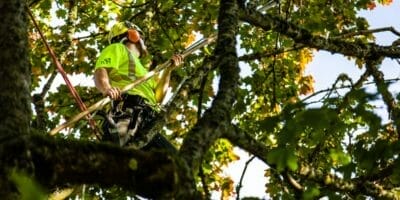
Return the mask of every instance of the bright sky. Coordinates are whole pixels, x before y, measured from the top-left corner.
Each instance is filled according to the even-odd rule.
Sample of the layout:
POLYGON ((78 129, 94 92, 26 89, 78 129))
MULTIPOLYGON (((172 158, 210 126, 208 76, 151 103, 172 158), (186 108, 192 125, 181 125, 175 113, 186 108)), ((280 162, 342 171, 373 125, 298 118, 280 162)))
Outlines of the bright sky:
MULTIPOLYGON (((346 73, 356 81, 360 75, 364 72, 364 69, 359 69, 354 63, 354 61, 350 61, 342 56, 338 55, 333 55, 323 51, 321 51, 316 53, 313 60, 309 65, 305 72, 308 74, 313 74, 315 81, 315 91, 326 89, 332 85, 340 73, 346 73)), ((369 22, 372 30, 373 29, 393 26, 397 31, 400 31, 400 1, 395 1, 389 6, 384 6, 378 5, 374 10, 361 12, 360 15, 366 17, 369 22)), ((267 167, 264 163, 257 159, 255 159, 249 165, 243 182, 243 186, 240 192, 240 197, 253 196, 268 199, 265 193, 265 182, 264 171, 267 167)), ((237 152, 242 159, 239 161, 234 163, 226 172, 228 174, 238 183, 246 162, 249 158, 247 153, 238 150, 237 152)), ((387 59, 385 59, 381 69, 385 72, 385 78, 400 78, 400 66, 396 61, 387 59)), ((398 38, 394 34, 387 32, 389 33, 383 33, 375 34, 378 44, 383 45, 389 45, 398 38)), ((383 110, 381 114, 386 115, 383 110)))

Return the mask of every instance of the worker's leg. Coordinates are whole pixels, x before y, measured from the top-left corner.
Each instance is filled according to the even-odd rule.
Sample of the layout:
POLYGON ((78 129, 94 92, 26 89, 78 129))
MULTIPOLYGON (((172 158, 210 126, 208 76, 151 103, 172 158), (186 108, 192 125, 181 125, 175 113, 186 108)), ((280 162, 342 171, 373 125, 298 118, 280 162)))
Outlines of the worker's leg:
POLYGON ((116 132, 111 131, 116 129, 110 125, 112 124, 110 124, 106 119, 103 123, 102 128, 103 133, 102 137, 102 141, 115 143, 119 143, 119 140, 118 133, 116 132))

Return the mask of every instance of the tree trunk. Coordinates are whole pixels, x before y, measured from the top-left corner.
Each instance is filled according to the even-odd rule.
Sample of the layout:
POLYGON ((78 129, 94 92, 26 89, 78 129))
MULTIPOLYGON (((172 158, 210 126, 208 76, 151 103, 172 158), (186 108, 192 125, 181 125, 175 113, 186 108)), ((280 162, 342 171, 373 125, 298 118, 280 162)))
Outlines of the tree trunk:
POLYGON ((24 6, 25 1, 21 0, 8 1, 4 0, 0 0, 0 46, 1 50, 0 57, 0 76, 1 80, 0 89, 0 101, 1 105, 0 120, 0 129, 1 137, 12 134, 25 134, 29 133, 29 125, 31 118, 31 111, 30 106, 31 102, 30 93, 30 71, 28 62, 27 31, 27 25, 24 6))
MULTIPOLYGON (((0 80, 1 78, 0 91, 0 144, 19 135, 24 135, 29 133, 29 125, 31 117, 30 102, 31 104, 30 93, 30 71, 28 63, 27 34, 27 19, 25 13, 25 0, 15 0, 11 1, 5 0, 0 0, 0 47, 1 51, 0 56, 0 80)), ((8 175, 3 167, 0 172, 0 196, 4 199, 15 199, 15 189, 8 179, 8 175)), ((3 148, 0 148, 0 154, 4 154, 9 152, 2 152, 3 148)))

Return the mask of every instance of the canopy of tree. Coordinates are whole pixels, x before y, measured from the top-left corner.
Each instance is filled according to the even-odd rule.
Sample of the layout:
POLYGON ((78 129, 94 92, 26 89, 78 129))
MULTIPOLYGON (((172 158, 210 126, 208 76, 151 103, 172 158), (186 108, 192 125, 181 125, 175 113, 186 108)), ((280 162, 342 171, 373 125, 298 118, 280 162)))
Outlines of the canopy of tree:
MULTIPOLYGON (((331 199, 400 199, 400 107, 398 103, 400 96, 392 91, 390 85, 400 80, 386 80, 380 67, 384 59, 400 59, 400 48, 395 40, 391 46, 382 46, 375 43, 374 32, 388 31, 400 37, 400 33, 392 28, 369 30, 369 23, 356 13, 361 10, 374 9, 377 4, 390 6, 391 0, 284 0, 280 1, 268 0, 257 1, 213 0, 180 1, 120 0, 84 1, 66 0, 0 0, 0 77, 2 81, 0 89, 0 196, 4 199, 39 199, 63 188, 71 188, 66 196, 111 199, 137 195, 153 199, 210 199, 213 192, 219 192, 221 199, 240 198, 240 187, 236 188, 231 179, 222 173, 223 168, 239 158, 232 149, 237 146, 267 164, 265 193, 273 199, 314 199, 324 197, 331 199), (153 129, 144 131, 150 136, 161 131, 179 150, 177 154, 160 151, 145 152, 98 141, 87 120, 83 119, 56 136, 49 136, 48 131, 81 112, 65 84, 58 85, 56 91, 50 90, 58 73, 38 32, 27 14, 31 11, 48 42, 69 75, 85 75, 91 80, 95 58, 106 45, 105 36, 114 21, 131 20, 143 29, 153 64, 159 64, 169 59, 174 53, 181 52, 198 38, 217 35, 217 41, 186 57, 184 66, 174 71, 171 88, 173 94, 153 129), (364 73, 354 81, 343 72, 328 90, 314 92, 313 77, 305 74, 305 69, 318 49, 342 55, 355 62, 364 73), (390 115, 387 121, 377 114, 374 102, 382 102, 390 115), (317 94, 325 94, 315 101, 309 101, 317 94), (240 72, 244 69, 249 70, 246 76, 240 72)), ((94 88, 76 85, 76 89, 86 105, 91 105, 103 98, 94 88)))

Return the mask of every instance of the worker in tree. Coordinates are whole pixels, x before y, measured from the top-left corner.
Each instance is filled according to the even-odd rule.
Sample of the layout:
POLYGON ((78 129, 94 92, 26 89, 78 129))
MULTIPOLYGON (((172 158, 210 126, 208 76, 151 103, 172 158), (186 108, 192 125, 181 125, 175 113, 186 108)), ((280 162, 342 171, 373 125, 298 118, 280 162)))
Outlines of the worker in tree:
MULTIPOLYGON (((156 77, 151 78, 123 94, 121 93, 121 89, 138 78, 142 77, 148 73, 150 64, 145 65, 141 62, 148 54, 143 38, 143 33, 137 26, 130 22, 126 21, 115 24, 111 29, 107 37, 109 44, 101 53, 96 62, 94 77, 96 87, 103 95, 108 96, 112 99, 112 107, 103 126, 104 138, 120 144, 122 146, 126 146, 140 136, 140 130, 147 129, 151 126, 154 121, 156 113, 160 111, 160 105, 166 93, 170 80, 171 68, 166 69, 156 77)), ((158 133, 151 141, 149 145, 157 147, 171 148, 171 144, 162 136, 158 133)), ((177 66, 182 64, 183 59, 181 55, 174 55, 172 58, 173 65, 177 66)))

